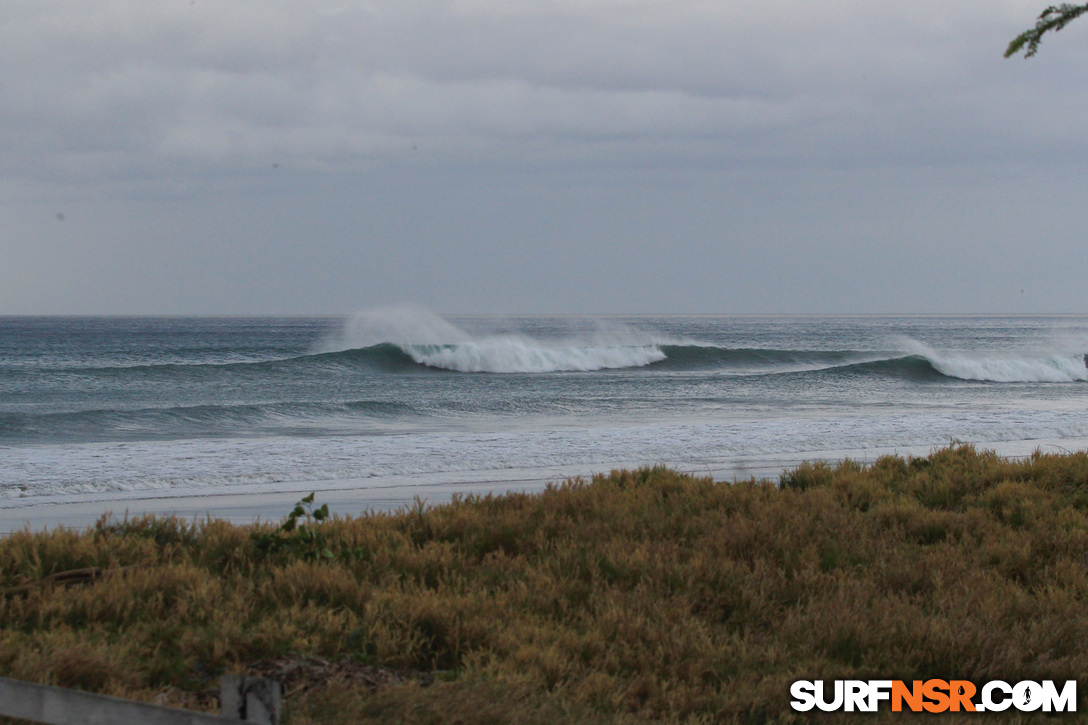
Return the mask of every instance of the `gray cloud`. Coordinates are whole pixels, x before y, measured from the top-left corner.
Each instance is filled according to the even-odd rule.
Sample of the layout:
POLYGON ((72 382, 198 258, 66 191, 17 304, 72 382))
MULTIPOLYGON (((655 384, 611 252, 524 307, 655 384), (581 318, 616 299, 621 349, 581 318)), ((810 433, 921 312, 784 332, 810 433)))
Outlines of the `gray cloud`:
POLYGON ((1004 40, 1029 17, 1030 2, 986 3, 983 23, 979 24, 980 3, 837 3, 557 2, 208 3, 171 0, 156 3, 47 1, 5 10, 2 62, 9 82, 2 102, 8 167, 22 174, 42 166, 69 173, 128 163, 165 163, 192 158, 204 163, 262 160, 272 154, 299 164, 328 163, 348 156, 398 153, 410 142, 453 153, 475 139, 624 139, 635 137, 689 140, 701 151, 704 138, 722 139, 723 156, 730 157, 730 141, 743 136, 747 156, 808 156, 821 145, 841 156, 874 144, 917 143, 901 126, 960 136, 964 131, 998 144, 1017 126, 1028 143, 1079 142, 1078 123, 1050 124, 1042 130, 1024 92, 1059 91, 1069 119, 1084 112, 1084 94, 1068 94, 1068 70, 1057 88, 1043 75, 1017 89, 1018 68, 996 62, 1004 40))
POLYGON ((804 309, 929 309, 1065 309, 1073 288, 1058 257, 1073 254, 1086 216, 1063 191, 1079 183, 1088 154, 1082 129, 1088 110, 1088 27, 1070 26, 1030 62, 1000 58, 1005 43, 1041 10, 1031 0, 948 2, 706 2, 702 0, 526 0, 232 1, 43 0, 0 6, 0 249, 9 261, 0 272, 0 311, 104 311, 311 311, 411 300, 468 310, 736 309, 737 304, 683 282, 685 273, 710 286, 719 279, 744 292, 746 311, 804 309), (973 264, 1001 284, 1015 284, 1022 269, 1038 290, 1048 275, 1061 283, 1031 303, 1003 296, 954 272, 973 264), (1046 219, 1050 252, 1028 262, 984 255, 986 239, 1004 251, 1046 219), (946 255, 950 268, 926 267, 913 252, 946 255), (662 288, 636 296, 629 282, 652 286, 662 288), (53 285, 78 292, 59 297, 42 291, 53 285), (599 279, 610 265, 618 270, 615 283, 599 279), (894 278, 892 268, 912 269, 914 278, 894 278), (835 283, 845 265, 853 282, 835 283))

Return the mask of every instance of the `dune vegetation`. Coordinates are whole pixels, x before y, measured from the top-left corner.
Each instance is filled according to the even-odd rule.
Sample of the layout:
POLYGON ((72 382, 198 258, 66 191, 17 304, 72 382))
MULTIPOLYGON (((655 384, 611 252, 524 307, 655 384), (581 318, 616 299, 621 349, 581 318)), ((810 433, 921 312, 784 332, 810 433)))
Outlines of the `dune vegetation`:
MULTIPOLYGON (((291 723, 489 723, 798 722, 810 719, 791 712, 789 686, 795 679, 867 679, 1068 680, 1088 671, 1088 453, 1010 459, 958 445, 922 458, 883 457, 873 463, 803 464, 775 481, 718 482, 657 467, 570 481, 536 494, 466 497, 445 505, 341 519, 305 500, 284 522, 249 526, 170 518, 104 519, 88 531, 21 532, 0 541, 0 675, 213 711, 218 674, 248 672, 277 677, 285 684, 285 719, 291 723)), ((868 721, 913 719, 884 711, 868 721)))

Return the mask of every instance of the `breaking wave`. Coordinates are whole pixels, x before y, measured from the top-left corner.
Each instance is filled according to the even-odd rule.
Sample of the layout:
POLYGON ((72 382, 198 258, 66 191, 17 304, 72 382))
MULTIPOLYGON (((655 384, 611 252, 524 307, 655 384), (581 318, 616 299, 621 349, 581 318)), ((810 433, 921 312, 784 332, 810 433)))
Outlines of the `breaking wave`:
POLYGON ((666 355, 659 346, 548 346, 529 339, 513 337, 501 337, 454 345, 408 345, 403 349, 418 364, 461 372, 528 373, 587 371, 645 366, 665 359, 666 355))
POLYGON ((1058 354, 1038 356, 987 353, 983 354, 938 352, 919 342, 911 340, 908 344, 912 353, 926 360, 937 371, 945 376, 966 380, 1006 383, 1052 383, 1088 381, 1088 362, 1084 354, 1058 354))
POLYGON ((324 343, 318 350, 325 352, 380 350, 389 344, 397 347, 415 363, 428 367, 461 372, 482 373, 538 373, 580 371, 641 367, 664 360, 666 356, 660 343, 647 334, 625 328, 598 331, 587 336, 573 339, 543 340, 517 334, 474 336, 425 309, 417 306, 378 309, 361 313, 346 323, 340 334, 324 343))
POLYGON ((732 374, 771 374, 815 372, 825 374, 875 374, 897 376, 921 382, 943 378, 1004 383, 1075 382, 1088 380, 1085 355, 1043 355, 1037 356, 991 353, 955 353, 938 351, 907 337, 898 342, 907 350, 897 351, 734 349, 687 340, 658 339, 648 332, 627 328, 604 329, 579 339, 546 340, 515 334, 476 337, 423 308, 411 306, 367 311, 348 321, 337 338, 326 341, 322 352, 351 351, 363 355, 380 355, 392 363, 390 345, 417 365, 446 370, 477 373, 540 373, 650 367, 656 370, 680 371, 713 369, 732 374))
POLYGON ((821 370, 884 358, 880 353, 849 351, 821 351, 726 348, 688 339, 669 339, 626 326, 612 325, 574 338, 542 339, 521 334, 474 336, 422 307, 410 306, 365 311, 346 322, 342 330, 317 348, 319 355, 327 360, 352 360, 408 372, 413 366, 468 373, 543 373, 638 368, 668 371, 718 370, 732 374, 761 374, 821 370))
MULTIPOLYGON (((74 380, 141 382, 149 384, 208 384, 229 375, 231 382, 318 379, 360 368, 394 374, 422 374, 433 372, 537 374, 629 369, 669 373, 709 371, 725 375, 762 375, 885 376, 925 383, 949 379, 998 383, 1063 383, 1088 381, 1088 367, 1084 354, 1025 354, 938 351, 912 338, 896 339, 897 350, 795 350, 723 347, 689 339, 671 339, 622 325, 603 327, 580 335, 564 337, 539 337, 518 333, 474 335, 420 307, 398 307, 364 312, 347 321, 339 332, 320 343, 307 354, 267 360, 58 368, 55 372, 71 375, 74 380)), ((13 377, 34 375, 34 371, 14 369, 6 373, 13 377)))

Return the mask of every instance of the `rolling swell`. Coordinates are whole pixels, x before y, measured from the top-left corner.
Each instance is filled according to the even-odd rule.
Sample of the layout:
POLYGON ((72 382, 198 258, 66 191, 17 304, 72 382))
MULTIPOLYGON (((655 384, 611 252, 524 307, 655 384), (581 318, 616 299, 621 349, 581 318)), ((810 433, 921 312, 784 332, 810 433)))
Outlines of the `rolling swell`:
POLYGON ((1088 356, 1079 355, 1023 356, 996 354, 988 355, 944 353, 923 349, 905 354, 851 351, 821 351, 725 348, 689 345, 662 347, 667 359, 651 365, 653 369, 676 371, 719 370, 726 373, 765 375, 792 374, 816 374, 828 376, 882 376, 922 383, 949 380, 998 383, 1055 383, 1088 381, 1088 356))
POLYGON ((653 366, 658 369, 679 370, 707 370, 716 369, 726 373, 768 376, 782 375, 859 376, 878 376, 904 379, 916 382, 933 382, 952 377, 943 373, 922 355, 899 355, 891 353, 852 351, 817 351, 761 349, 734 349, 696 346, 666 346, 665 350, 669 359, 653 366))
MULTIPOLYGON (((1024 356, 939 353, 915 342, 908 353, 843 350, 799 350, 723 347, 701 344, 578 345, 549 343, 513 336, 503 336, 450 344, 397 344, 386 342, 366 347, 248 362, 182 363, 52 368, 48 376, 77 380, 92 378, 106 382, 139 380, 157 383, 204 383, 233 380, 275 381, 339 373, 375 371, 390 374, 437 372, 490 373, 541 373, 629 369, 666 372, 709 371, 740 375, 764 375, 819 373, 827 375, 875 375, 924 382, 952 379, 989 382, 1088 382, 1088 362, 1083 355, 1024 356)), ((5 386, 41 375, 43 371, 14 367, 1 372, 5 386)), ((4 421, 0 421, 0 432, 6 430, 4 421)))
POLYGON ((931 382, 937 382, 951 378, 935 368, 931 362, 923 356, 917 355, 897 357, 847 364, 828 369, 822 372, 830 375, 839 376, 880 376, 907 380, 920 383, 931 382))
POLYGON ((233 437, 277 433, 301 432, 341 427, 351 422, 384 421, 403 419, 418 414, 417 410, 406 402, 359 400, 335 403, 215 404, 133 409, 96 409, 61 412, 31 413, 0 413, 0 441, 11 442, 109 440, 167 440, 192 436, 211 437, 228 435, 233 437))
POLYGON ((462 372, 539 373, 644 368, 648 371, 717 371, 734 374, 814 373, 889 376, 920 382, 931 382, 943 379, 1005 383, 1047 383, 1088 381, 1088 355, 1019 356, 998 354, 986 355, 943 353, 920 347, 904 353, 846 350, 795 350, 723 347, 697 344, 597 345, 573 346, 543 344, 536 341, 505 337, 448 345, 397 345, 385 343, 366 348, 307 356, 295 361, 362 365, 393 373, 418 371, 423 368, 462 372))
POLYGON ((807 370, 834 367, 872 358, 874 354, 854 351, 822 351, 726 348, 709 345, 648 344, 628 345, 573 345, 549 344, 510 336, 449 345, 395 344, 385 343, 366 348, 310 356, 314 361, 351 363, 380 368, 388 372, 410 372, 425 368, 458 372, 517 373, 541 373, 645 368, 651 371, 691 371, 722 370, 740 373, 761 373, 791 370, 807 370))
POLYGON ((873 354, 854 351, 822 351, 745 348, 730 348, 702 345, 666 345, 662 347, 667 359, 653 365, 655 369, 680 370, 697 370, 720 369, 741 373, 761 373, 812 370, 833 367, 871 358, 873 354))
MULTIPOLYGON (((315 353, 275 359, 246 362, 202 363, 172 363, 53 368, 47 371, 52 376, 62 375, 103 378, 129 378, 168 379, 175 378, 204 379, 225 374, 258 378, 262 376, 292 374, 318 369, 361 367, 396 372, 418 369, 419 365, 402 349, 395 344, 385 343, 362 349, 315 353)), ((3 374, 14 376, 41 375, 43 371, 27 368, 6 370, 3 374)))
POLYGON ((1083 356, 1020 357, 1014 356, 977 356, 931 353, 910 355, 846 365, 830 369, 826 373, 842 375, 878 375, 909 380, 915 382, 932 382, 949 379, 976 382, 1001 383, 1060 383, 1088 381, 1088 360, 1083 356))
POLYGON ((402 347, 392 343, 382 343, 364 348, 322 353, 296 358, 294 361, 300 364, 332 365, 349 367, 358 366, 393 373, 418 371, 421 366, 402 347))

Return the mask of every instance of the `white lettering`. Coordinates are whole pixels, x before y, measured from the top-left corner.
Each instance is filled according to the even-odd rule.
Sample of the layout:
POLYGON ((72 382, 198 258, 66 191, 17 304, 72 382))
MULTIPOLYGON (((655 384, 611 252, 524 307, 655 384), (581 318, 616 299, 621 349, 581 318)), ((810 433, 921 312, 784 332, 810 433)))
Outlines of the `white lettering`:
POLYGON ((1006 682, 998 680, 988 682, 982 689, 981 694, 982 703, 985 707, 985 711, 1003 711, 1009 708, 1012 704, 1011 696, 1014 689, 1006 682), (1005 695, 999 699, 995 700, 992 695, 996 689, 1005 695))
POLYGON ((856 680, 847 680, 844 684, 844 697, 845 711, 850 712, 855 711, 855 707, 858 711, 868 711, 868 687, 866 681, 856 680))
POLYGON ((1058 693, 1056 686, 1053 681, 1047 681, 1042 682, 1044 703, 1043 708, 1045 712, 1056 711, 1076 712, 1076 680, 1066 681, 1061 693, 1058 693))
POLYGON ((891 699, 892 680, 870 680, 869 685, 868 711, 873 712, 878 711, 880 701, 891 699))
POLYGON ((824 681, 816 681, 816 704, 819 709, 826 712, 830 712, 838 710, 843 704, 844 698, 844 692, 843 681, 837 679, 834 683, 834 699, 829 702, 824 700, 824 681))
POLYGON ((816 687, 811 681, 799 680, 793 683, 790 690, 791 694, 795 699, 790 703, 792 708, 797 711, 806 712, 812 709, 816 704, 816 700, 815 695, 816 687))

